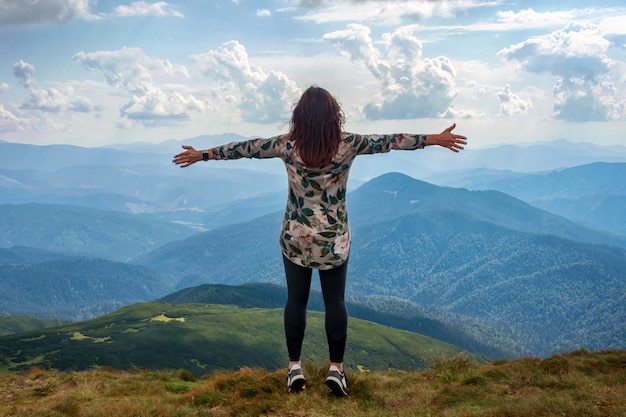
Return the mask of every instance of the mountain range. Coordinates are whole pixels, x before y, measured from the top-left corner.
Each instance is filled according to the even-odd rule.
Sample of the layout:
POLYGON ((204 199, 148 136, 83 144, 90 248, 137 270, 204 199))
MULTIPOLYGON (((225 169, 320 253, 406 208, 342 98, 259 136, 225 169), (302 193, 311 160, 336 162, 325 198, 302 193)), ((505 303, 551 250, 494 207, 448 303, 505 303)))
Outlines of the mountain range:
POLYGON ((437 178, 439 185, 452 184, 474 190, 497 190, 525 201, 535 206, 567 218, 589 227, 622 236, 626 236, 626 196, 626 184, 623 180, 626 176, 626 163, 595 162, 589 164, 546 172, 528 173, 482 169, 459 172, 451 172, 437 178))
MULTIPOLYGON (((37 146, 0 141, 0 203, 48 203, 77 205, 135 213, 144 212, 158 213, 182 221, 197 222, 198 212, 265 193, 287 192, 282 162, 278 160, 217 161, 187 169, 180 169, 171 163, 172 156, 180 151, 182 143, 202 148, 247 138, 232 134, 191 138, 179 141, 172 140, 157 144, 137 143, 89 148, 66 145, 37 146)), ((451 171, 459 173, 475 170, 504 171, 527 174, 557 170, 600 162, 626 162, 626 146, 603 146, 559 140, 543 143, 495 146, 488 148, 475 148, 470 144, 462 154, 457 155, 444 149, 432 148, 414 152, 391 152, 387 154, 357 158, 352 168, 349 189, 355 189, 367 181, 388 172, 398 172, 436 184, 466 187, 463 178, 446 177, 451 171), (441 178, 448 178, 447 185, 440 182, 441 178)))
MULTIPOLYGON (((379 313, 420 310, 421 317, 464 330, 473 342, 513 355, 544 355, 577 348, 600 349, 625 346, 626 245, 623 177, 626 157, 623 147, 601 147, 560 141, 554 144, 504 146, 491 149, 469 149, 460 155, 432 150, 363 157, 355 162, 348 200, 353 239, 347 291, 355 305, 366 306, 379 313), (373 175, 392 166, 407 172, 373 175), (430 183, 405 175, 417 172, 430 183)), ((221 162, 183 170, 172 165, 166 151, 181 144, 173 140, 161 146, 141 144, 113 148, 45 147, 0 143, 0 313, 77 320, 100 316, 132 303, 151 301, 188 287, 200 291, 204 284, 284 283, 278 240, 286 183, 281 161, 249 161, 221 162), (19 164, 27 156, 38 163, 25 168, 19 164)), ((206 143, 238 137, 226 136, 189 140, 206 143)))
MULTIPOLYGON (((622 320, 626 312, 620 300, 626 292, 626 252, 623 247, 607 245, 613 237, 592 243, 582 227, 500 193, 436 187, 400 174, 388 174, 373 180, 351 193, 348 198, 353 234, 353 251, 350 262, 348 292, 357 296, 379 295, 409 300, 429 309, 440 310, 487 322, 515 338, 523 350, 540 354, 583 346, 594 348, 622 345, 626 339, 626 329, 622 320), (592 335, 582 339, 578 336, 581 327, 592 335)), ((180 279, 179 288, 209 283, 239 284, 252 281, 282 283, 280 251, 272 241, 277 238, 281 217, 279 212, 247 222, 196 234, 184 240, 170 243, 135 260, 180 279)))

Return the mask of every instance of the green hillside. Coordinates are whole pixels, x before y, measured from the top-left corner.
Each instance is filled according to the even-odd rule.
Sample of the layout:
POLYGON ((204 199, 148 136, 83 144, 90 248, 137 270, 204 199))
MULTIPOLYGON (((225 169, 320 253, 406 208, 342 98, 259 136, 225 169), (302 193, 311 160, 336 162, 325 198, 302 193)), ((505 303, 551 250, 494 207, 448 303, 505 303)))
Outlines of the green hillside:
MULTIPOLYGON (((514 348, 508 351, 481 343, 467 333, 463 326, 447 324, 440 320, 432 319, 416 305, 394 298, 377 299, 361 297, 345 303, 351 317, 357 318, 399 329, 419 333, 432 338, 452 344, 476 355, 492 359, 514 356, 514 348)), ((270 284, 254 283, 235 286, 216 284, 208 284, 187 288, 163 297, 161 301, 174 304, 201 303, 230 305, 246 308, 284 308, 287 297, 286 287, 270 284)), ((325 309, 321 290, 311 289, 307 309, 324 313, 325 309)))
MULTIPOLYGON (((185 369, 198 375, 221 369, 237 369, 243 366, 277 369, 286 366, 287 356, 284 340, 282 309, 245 309, 229 306, 202 304, 188 304, 144 303, 129 306, 92 320, 7 336, 0 338, 0 369, 7 371, 22 370, 34 366, 64 370, 80 370, 102 365, 119 369, 147 368, 152 369, 185 369)), ((452 356, 460 352, 459 348, 418 334, 391 328, 358 319, 352 319, 349 324, 349 339, 346 354, 346 364, 354 369, 386 369, 393 368, 407 370, 424 369, 433 358, 452 356)), ((310 312, 303 350, 303 359, 321 363, 326 360, 327 350, 322 313, 310 312)))
POLYGON ((58 320, 40 319, 23 316, 10 316, 4 317, 0 316, 0 337, 2 336, 46 328, 63 324, 63 322, 58 320))

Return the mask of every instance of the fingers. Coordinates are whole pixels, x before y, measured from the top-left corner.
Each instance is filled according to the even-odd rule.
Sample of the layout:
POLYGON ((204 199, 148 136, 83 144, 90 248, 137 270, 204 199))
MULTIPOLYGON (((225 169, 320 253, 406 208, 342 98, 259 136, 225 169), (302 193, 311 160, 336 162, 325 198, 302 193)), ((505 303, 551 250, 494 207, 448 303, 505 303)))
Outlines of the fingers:
POLYGON ((172 161, 175 164, 180 165, 181 168, 189 167, 192 163, 190 158, 191 156, 191 152, 196 150, 191 146, 186 145, 182 145, 182 148, 186 150, 185 151, 175 155, 172 161))
POLYGON ((189 154, 190 151, 195 151, 195 150, 192 146, 186 145, 182 145, 182 148, 186 150, 174 156, 175 159, 183 156, 189 154))
POLYGON ((453 139, 447 147, 449 149, 454 152, 458 153, 459 151, 464 149, 464 145, 468 144, 467 143, 466 138, 463 136, 457 135, 453 135, 453 139))
POLYGON ((444 130, 446 131, 443 132, 451 133, 454 128, 456 127, 456 123, 453 123, 451 126, 444 130))
POLYGON ((465 136, 461 135, 452 134, 452 131, 456 126, 456 123, 454 123, 445 131, 450 134, 451 134, 451 135, 453 139, 453 146, 459 149, 463 149, 462 145, 466 145, 467 143, 467 139, 465 136))

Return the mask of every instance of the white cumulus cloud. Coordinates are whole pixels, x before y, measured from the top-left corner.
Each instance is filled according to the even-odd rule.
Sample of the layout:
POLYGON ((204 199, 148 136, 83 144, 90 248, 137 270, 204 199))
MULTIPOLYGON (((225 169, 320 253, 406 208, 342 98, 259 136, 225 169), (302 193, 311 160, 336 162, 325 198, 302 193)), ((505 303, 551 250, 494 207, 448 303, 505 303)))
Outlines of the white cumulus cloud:
POLYGON ((564 29, 542 36, 529 39, 498 52, 499 56, 505 59, 518 61, 525 70, 536 73, 547 72, 561 77, 579 76, 593 78, 600 74, 608 71, 610 61, 605 54, 611 42, 604 38, 598 27, 594 25, 579 26, 575 25, 569 25, 564 29))
POLYGON ((14 75, 18 80, 28 91, 29 95, 19 108, 26 110, 39 110, 45 112, 59 112, 63 111, 84 112, 90 112, 98 108, 86 97, 76 95, 72 86, 62 86, 58 88, 43 88, 39 86, 34 77, 35 68, 32 64, 22 61, 20 61, 13 65, 14 75))
POLYGON ((571 24, 562 29, 543 36, 535 37, 499 51, 498 55, 504 60, 517 62, 523 70, 537 74, 548 73, 558 77, 554 89, 554 117, 562 119, 576 121, 586 121, 615 120, 625 116, 622 96, 611 79, 611 69, 615 63, 606 55, 611 43, 598 25, 588 24, 583 25, 571 24))
POLYGON ((195 111, 202 112, 205 108, 203 102, 191 94, 185 94, 178 86, 159 85, 155 80, 154 76, 164 76, 189 78, 188 69, 183 65, 174 64, 168 60, 159 59, 148 56, 139 48, 123 48, 115 51, 99 51, 88 53, 82 51, 74 55, 74 59, 90 72, 102 76, 109 85, 128 93, 130 97, 129 101, 120 108, 120 115, 131 120, 139 121, 149 126, 165 120, 185 120, 190 119, 190 112, 195 111))
POLYGON ((292 105, 302 92, 295 83, 283 73, 275 70, 266 71, 250 64, 248 55, 244 46, 236 41, 230 41, 221 45, 218 49, 191 56, 205 76, 215 79, 223 84, 226 90, 223 94, 224 101, 234 101, 241 113, 242 119, 248 122, 269 123, 284 121, 289 118, 292 105))
POLYGON ((400 28, 393 33, 384 35, 382 42, 382 51, 376 46, 370 36, 370 28, 359 24, 349 24, 347 29, 326 34, 324 39, 334 44, 354 61, 363 63, 375 78, 381 82, 382 96, 380 100, 368 103, 364 109, 366 117, 371 120, 384 119, 407 119, 425 117, 446 117, 453 115, 452 103, 458 93, 455 84, 456 73, 453 65, 447 57, 422 58, 422 45, 409 28, 400 28))
POLYGON ((511 91, 510 85, 506 85, 496 94, 500 103, 500 114, 505 116, 526 114, 532 107, 532 101, 529 99, 525 99, 511 91))

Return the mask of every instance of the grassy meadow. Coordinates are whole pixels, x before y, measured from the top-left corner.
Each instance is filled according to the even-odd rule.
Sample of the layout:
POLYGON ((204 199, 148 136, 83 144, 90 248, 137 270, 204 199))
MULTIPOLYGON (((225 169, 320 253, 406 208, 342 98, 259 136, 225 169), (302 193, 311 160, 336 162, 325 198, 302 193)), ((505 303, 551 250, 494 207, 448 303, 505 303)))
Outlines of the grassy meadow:
POLYGON ((307 383, 306 391, 296 394, 288 394, 285 387, 286 370, 269 371, 255 367, 213 372, 197 378, 187 370, 161 371, 140 369, 124 371, 103 367, 80 371, 58 371, 34 367, 25 371, 0 374, 0 416, 77 417, 159 417, 246 416, 346 416, 351 417, 386 416, 436 416, 449 417, 472 416, 496 417, 585 416, 626 416, 626 350, 595 352, 580 350, 544 359, 527 358, 478 364, 465 354, 434 360, 428 369, 419 371, 370 371, 348 370, 352 393, 346 398, 335 398, 328 393, 324 383, 327 364, 307 362, 304 367, 307 383))

